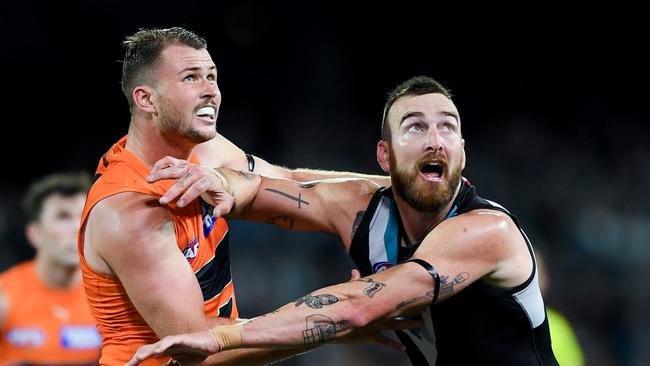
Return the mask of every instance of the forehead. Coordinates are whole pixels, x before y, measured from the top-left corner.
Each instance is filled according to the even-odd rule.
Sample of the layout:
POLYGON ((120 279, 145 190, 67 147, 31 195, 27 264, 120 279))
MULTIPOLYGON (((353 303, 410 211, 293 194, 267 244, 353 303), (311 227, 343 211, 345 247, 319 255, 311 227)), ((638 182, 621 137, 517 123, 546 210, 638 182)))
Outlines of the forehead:
POLYGON ((450 99, 443 95, 438 93, 428 93, 430 94, 416 95, 410 95, 404 96, 395 101, 391 107, 388 116, 389 123, 393 124, 395 123, 399 124, 403 117, 407 114, 417 112, 421 113, 427 118, 432 118, 440 115, 444 113, 452 113, 457 116, 459 115, 455 105, 450 99))
POLYGON ((60 193, 54 193, 47 197, 43 202, 43 211, 56 210, 63 209, 67 209, 82 210, 85 202, 85 193, 78 193, 71 195, 64 195, 60 193))
POLYGON ((195 49, 191 47, 180 44, 173 44, 165 47, 161 54, 160 63, 160 68, 172 71, 180 71, 189 68, 209 68, 214 66, 214 63, 207 49, 195 49))

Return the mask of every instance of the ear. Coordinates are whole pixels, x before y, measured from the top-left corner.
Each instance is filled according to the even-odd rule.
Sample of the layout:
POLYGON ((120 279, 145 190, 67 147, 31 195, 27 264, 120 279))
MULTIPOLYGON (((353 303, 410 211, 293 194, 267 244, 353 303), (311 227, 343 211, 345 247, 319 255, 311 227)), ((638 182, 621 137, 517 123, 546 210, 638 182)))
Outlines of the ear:
POLYGON ((465 167, 466 161, 465 144, 465 140, 463 139, 461 139, 462 149, 462 157, 461 172, 465 167))
POLYGON ((25 234, 27 238, 29 243, 31 244, 34 249, 38 250, 40 246, 40 238, 38 224, 33 222, 31 222, 26 226, 25 230, 25 234))
POLYGON ((157 109, 154 103, 153 97, 155 99, 154 93, 154 89, 148 86, 144 85, 140 85, 133 90, 132 96, 135 106, 139 109, 145 112, 150 113, 157 113, 157 109))
POLYGON ((389 143, 383 140, 380 140, 377 145, 377 160, 382 169, 386 173, 390 173, 390 158, 389 160, 390 148, 389 143))

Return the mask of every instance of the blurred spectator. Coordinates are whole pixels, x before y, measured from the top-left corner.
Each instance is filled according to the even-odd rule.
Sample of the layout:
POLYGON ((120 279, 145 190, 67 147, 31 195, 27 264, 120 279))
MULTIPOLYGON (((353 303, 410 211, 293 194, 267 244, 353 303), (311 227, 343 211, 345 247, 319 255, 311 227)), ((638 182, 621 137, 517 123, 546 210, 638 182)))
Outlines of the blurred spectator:
POLYGON ((36 258, 17 265, 0 275, 0 365, 29 364, 51 364, 84 365, 97 364, 101 340, 85 299, 76 247, 76 237, 86 194, 91 184, 89 176, 81 173, 57 173, 45 177, 31 184, 23 200, 23 206, 27 221, 25 232, 28 240, 36 250, 36 258))

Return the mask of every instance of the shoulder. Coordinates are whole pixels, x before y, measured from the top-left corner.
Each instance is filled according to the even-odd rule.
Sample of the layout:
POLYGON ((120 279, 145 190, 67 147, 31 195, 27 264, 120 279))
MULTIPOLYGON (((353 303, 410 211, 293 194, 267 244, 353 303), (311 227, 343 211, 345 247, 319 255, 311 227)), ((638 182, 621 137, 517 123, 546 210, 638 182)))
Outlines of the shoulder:
POLYGON ((155 197, 137 192, 122 192, 105 198, 97 203, 89 213, 88 222, 85 230, 87 234, 93 238, 95 243, 100 246, 103 242, 112 246, 125 244, 130 239, 144 238, 167 227, 171 221, 171 217, 166 208, 162 207, 155 197))
POLYGON ((513 245, 518 245, 522 238, 519 230, 511 218, 503 212, 489 209, 477 209, 462 214, 444 221, 428 234, 426 239, 438 242, 444 242, 458 250, 480 256, 481 259, 497 262, 501 261, 507 257, 513 245))

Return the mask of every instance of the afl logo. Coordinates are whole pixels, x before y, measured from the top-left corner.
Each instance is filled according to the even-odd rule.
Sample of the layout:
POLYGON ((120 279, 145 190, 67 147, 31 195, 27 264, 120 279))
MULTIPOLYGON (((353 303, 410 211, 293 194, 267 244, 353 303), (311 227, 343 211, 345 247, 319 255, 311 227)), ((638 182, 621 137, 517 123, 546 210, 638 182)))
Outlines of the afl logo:
POLYGON ((372 267, 373 273, 375 273, 383 271, 393 266, 394 265, 389 262, 376 262, 378 263, 374 263, 372 267))
POLYGON ((194 260, 198 252, 199 244, 199 237, 195 237, 189 241, 183 250, 183 253, 188 262, 191 264, 194 260))

